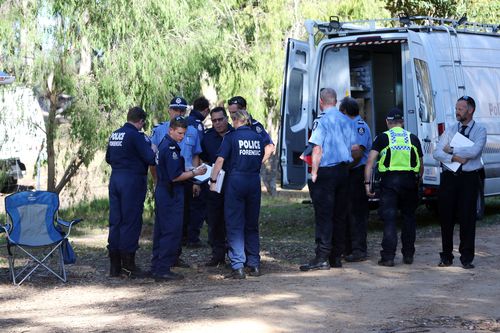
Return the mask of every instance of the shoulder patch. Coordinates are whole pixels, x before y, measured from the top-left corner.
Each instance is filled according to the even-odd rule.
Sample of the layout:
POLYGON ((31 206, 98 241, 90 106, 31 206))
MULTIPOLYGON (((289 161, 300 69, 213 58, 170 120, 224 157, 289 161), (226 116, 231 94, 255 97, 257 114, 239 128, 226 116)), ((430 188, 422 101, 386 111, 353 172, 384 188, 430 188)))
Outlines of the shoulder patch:
POLYGON ((313 129, 313 131, 317 128, 318 124, 317 118, 313 123, 312 131, 313 129))
POLYGON ((257 125, 255 129, 258 134, 262 133, 263 130, 262 127, 258 126, 257 125))
POLYGON ((178 160, 179 157, 178 156, 177 152, 173 151, 175 152, 172 152, 172 159, 174 160, 178 160))
POLYGON ((171 150, 176 150, 176 149, 175 145, 170 145, 169 148, 171 150))
MULTIPOLYGON (((203 126, 200 122, 200 124, 198 124, 198 131, 202 132, 203 130, 203 126)), ((198 122, 200 121, 198 120, 197 120, 198 122)))
POLYGON ((358 129, 358 133, 361 135, 364 135, 365 133, 365 129, 363 127, 359 127, 358 129))

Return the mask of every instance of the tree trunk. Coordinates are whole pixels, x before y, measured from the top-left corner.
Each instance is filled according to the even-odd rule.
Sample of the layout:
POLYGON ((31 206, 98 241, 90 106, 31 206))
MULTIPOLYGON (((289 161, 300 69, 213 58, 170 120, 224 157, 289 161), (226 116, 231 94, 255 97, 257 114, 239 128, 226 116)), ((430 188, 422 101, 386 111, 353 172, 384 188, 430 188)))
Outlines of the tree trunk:
POLYGON ((47 191, 55 191, 56 187, 56 157, 55 153, 56 121, 57 99, 57 94, 54 92, 48 92, 47 96, 50 102, 48 119, 46 125, 47 159, 47 165, 48 169, 47 174, 47 191))

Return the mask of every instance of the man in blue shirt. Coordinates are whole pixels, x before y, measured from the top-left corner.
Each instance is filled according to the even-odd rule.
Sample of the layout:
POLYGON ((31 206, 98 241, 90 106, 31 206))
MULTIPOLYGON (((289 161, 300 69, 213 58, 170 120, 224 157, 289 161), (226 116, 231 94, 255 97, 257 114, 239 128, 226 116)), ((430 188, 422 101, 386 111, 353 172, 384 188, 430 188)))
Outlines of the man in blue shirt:
POLYGON ((300 266, 300 271, 335 268, 342 267, 341 259, 344 249, 346 220, 347 220, 349 164, 353 161, 350 150, 355 143, 355 133, 350 120, 335 107, 337 100, 335 89, 325 88, 320 91, 320 109, 325 113, 313 126, 313 131, 309 140, 314 146, 312 154, 311 178, 314 188, 311 192, 315 213, 316 231, 315 230, 316 256, 309 263, 300 266))
POLYGON ((355 99, 346 96, 340 103, 339 110, 349 118, 353 124, 356 137, 356 143, 360 148, 358 156, 353 156, 354 160, 349 171, 349 210, 346 236, 345 261, 352 262, 367 260, 367 233, 368 215, 369 211, 368 206, 368 198, 366 195, 364 184, 364 169, 372 143, 371 133, 369 128, 365 121, 359 116, 359 106, 355 99))
POLYGON ((154 165, 156 148, 145 134, 141 132, 146 120, 146 114, 141 107, 133 107, 128 112, 125 125, 111 134, 109 140, 105 158, 107 163, 111 165, 112 171, 109 184, 109 199, 110 205, 108 246, 110 261, 110 277, 119 277, 123 272, 132 277, 142 277, 143 273, 135 264, 135 253, 139 247, 138 243, 142 225, 142 216, 145 197, 147 189, 147 175, 148 165, 154 165))
MULTIPOLYGON (((201 147, 200 140, 197 129, 192 126, 188 126, 186 133, 182 141, 178 144, 181 150, 181 154, 185 161, 185 171, 189 171, 200 165, 199 155, 201 152, 201 147)), ((194 185, 190 182, 186 182, 184 194, 185 196, 184 212, 183 237, 187 243, 190 213, 190 203, 194 195, 198 195, 200 190, 199 185, 194 185)), ((184 116, 188 105, 185 99, 181 97, 174 97, 170 103, 168 112, 171 120, 179 116, 184 116)), ((157 125, 153 129, 151 140, 160 149, 168 134, 170 123, 171 122, 167 121, 157 125)), ((151 171, 153 178, 156 184, 156 170, 152 166, 151 171)), ((184 267, 190 267, 179 258, 178 265, 184 267)), ((181 249, 179 249, 179 253, 181 253, 181 249)))

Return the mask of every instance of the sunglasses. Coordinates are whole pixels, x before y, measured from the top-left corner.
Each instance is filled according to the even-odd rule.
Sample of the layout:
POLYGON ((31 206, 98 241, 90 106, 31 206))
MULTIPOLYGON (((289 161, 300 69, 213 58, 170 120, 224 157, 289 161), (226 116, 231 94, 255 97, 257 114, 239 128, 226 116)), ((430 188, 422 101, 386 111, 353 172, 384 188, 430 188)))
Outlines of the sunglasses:
POLYGON ((186 118, 182 116, 178 116, 173 119, 176 121, 180 121, 185 119, 186 118))

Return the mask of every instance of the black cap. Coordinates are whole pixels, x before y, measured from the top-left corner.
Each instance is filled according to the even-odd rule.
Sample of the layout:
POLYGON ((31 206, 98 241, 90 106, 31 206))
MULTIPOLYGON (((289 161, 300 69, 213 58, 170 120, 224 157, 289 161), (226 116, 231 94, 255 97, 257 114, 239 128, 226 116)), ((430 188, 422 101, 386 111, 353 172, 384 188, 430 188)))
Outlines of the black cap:
POLYGON ((475 100, 471 97, 466 95, 461 97, 456 101, 458 101, 463 100, 467 102, 468 106, 469 104, 475 111, 476 105, 475 100))
POLYGON ((246 100, 243 97, 239 96, 234 96, 228 100, 228 105, 232 105, 236 104, 242 106, 240 107, 246 108, 247 104, 246 100))
POLYGON ((404 119, 404 112, 397 108, 392 108, 387 115, 386 119, 389 120, 400 120, 404 119))
POLYGON ((183 109, 183 110, 187 109, 187 101, 182 97, 174 97, 170 102, 169 108, 174 109, 183 109))

